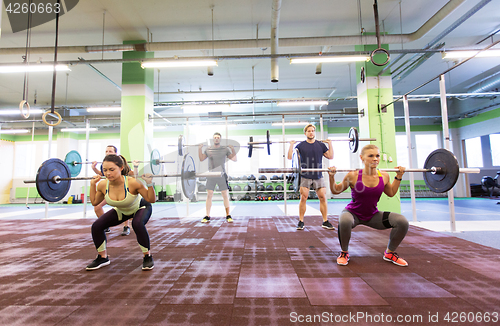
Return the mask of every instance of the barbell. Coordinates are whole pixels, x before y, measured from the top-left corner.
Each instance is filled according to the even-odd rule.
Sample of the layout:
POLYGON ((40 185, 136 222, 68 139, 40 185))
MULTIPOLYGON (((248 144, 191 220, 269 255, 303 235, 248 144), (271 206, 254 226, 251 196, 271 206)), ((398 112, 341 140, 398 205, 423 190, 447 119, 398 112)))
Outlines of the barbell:
MULTIPOLYGON (((456 183, 458 179, 459 173, 480 173, 480 169, 474 168, 460 168, 457 160, 453 153, 445 149, 437 149, 429 154, 424 163, 424 168, 420 169, 406 169, 405 172, 423 172, 424 180, 428 188, 432 191, 438 193, 448 192, 456 183)), ((259 173, 292 173, 293 186, 295 191, 299 191, 301 174, 303 172, 329 172, 329 169, 321 168, 301 168, 300 152, 296 148, 292 157, 292 168, 259 168, 259 173)), ((337 169, 336 172, 350 172, 360 170, 358 169, 337 169)), ((394 169, 380 169, 380 171, 391 172, 397 172, 400 170, 394 169)))
MULTIPOLYGON (((359 147, 359 141, 376 141, 376 138, 359 138, 358 132, 355 127, 351 127, 348 134, 348 138, 328 139, 331 141, 349 141, 349 147, 352 153, 356 153, 359 147)), ((267 130, 266 135, 266 141, 264 142, 253 141, 253 137, 250 137, 248 144, 249 149, 249 153, 248 157, 252 157, 253 148, 256 148, 252 145, 261 144, 266 144, 267 146, 268 155, 270 155, 270 145, 274 143, 288 143, 291 141, 270 141, 270 132, 271 131, 267 130)), ((317 140, 323 142, 328 142, 328 140, 317 140)))
MULTIPOLYGON (((202 143, 191 145, 193 144, 185 144, 185 140, 183 135, 179 135, 178 140, 178 144, 176 145, 166 145, 169 146, 177 146, 179 156, 182 156, 185 147, 197 147, 201 144, 203 144, 203 146, 209 146, 208 144, 202 143)), ((227 139, 226 142, 227 143, 232 146, 236 148, 242 147, 246 147, 251 148, 249 147, 258 148, 262 148, 264 147, 259 147, 248 145, 241 145, 237 142, 233 140, 227 139), (231 142, 235 142, 232 145, 231 142)), ((221 145, 222 148, 227 147, 229 146, 227 145, 221 145)))
MULTIPOLYGON (((80 174, 81 170, 83 164, 92 164, 92 161, 87 161, 83 162, 81 156, 78 151, 74 150, 68 152, 65 157, 64 161, 68 166, 70 170, 71 177, 76 177, 80 174)), ((160 152, 156 149, 153 149, 150 155, 150 161, 136 161, 139 163, 150 163, 151 170, 154 175, 160 174, 160 164, 165 163, 175 163, 175 161, 169 161, 161 160, 160 152)), ((127 163, 133 163, 133 161, 127 161, 127 163)), ((97 163, 102 163, 101 161, 97 163)))
MULTIPOLYGON (((76 180, 90 180, 94 177, 72 177, 70 169, 67 163, 57 158, 52 158, 43 162, 37 171, 36 180, 27 180, 23 183, 36 183, 36 187, 38 192, 43 199, 49 202, 57 202, 64 198, 67 194, 71 185, 71 181, 76 180)), ((179 174, 175 174, 153 175, 153 177, 181 177, 181 182, 184 195, 189 199, 193 198, 196 186, 196 182, 195 178, 200 177, 221 177, 224 175, 220 172, 207 172, 197 174, 194 160, 190 154, 185 154, 182 165, 182 172, 179 174)))

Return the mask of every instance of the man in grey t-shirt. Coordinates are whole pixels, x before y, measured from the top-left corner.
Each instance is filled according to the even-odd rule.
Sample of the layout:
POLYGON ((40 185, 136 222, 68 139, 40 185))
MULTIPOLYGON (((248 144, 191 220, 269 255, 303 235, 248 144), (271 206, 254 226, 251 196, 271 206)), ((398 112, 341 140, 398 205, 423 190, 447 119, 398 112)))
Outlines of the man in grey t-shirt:
POLYGON ((200 144, 198 153, 200 161, 203 161, 208 158, 209 159, 208 164, 210 172, 224 172, 224 177, 207 178, 206 189, 207 189, 206 212, 206 216, 202 219, 202 223, 208 223, 210 220, 210 212, 212 204, 212 198, 216 185, 218 185, 222 195, 226 212, 226 222, 234 222, 230 214, 229 200, 228 181, 225 169, 226 157, 233 161, 237 161, 235 149, 232 145, 226 146, 220 146, 221 138, 221 134, 217 132, 213 134, 213 145, 208 147, 203 152, 203 144, 200 144))

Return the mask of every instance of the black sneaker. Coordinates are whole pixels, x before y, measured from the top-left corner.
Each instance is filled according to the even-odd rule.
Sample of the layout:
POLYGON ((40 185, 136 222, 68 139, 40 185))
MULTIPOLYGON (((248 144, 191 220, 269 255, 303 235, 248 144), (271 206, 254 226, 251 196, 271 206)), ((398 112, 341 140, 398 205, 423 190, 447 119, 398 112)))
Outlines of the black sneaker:
POLYGON ((299 222, 296 229, 299 230, 303 230, 304 228, 304 223, 303 221, 299 221, 299 222))
POLYGON ((333 225, 327 220, 328 221, 325 221, 322 223, 322 227, 329 230, 333 230, 335 229, 333 225))
POLYGON ((228 215, 226 216, 226 220, 228 223, 232 223, 233 221, 232 217, 230 216, 232 215, 228 215))
POLYGON ((204 223, 208 223, 210 221, 210 217, 209 216, 205 216, 202 220, 201 222, 204 223))
POLYGON ((130 234, 130 227, 126 226, 125 227, 124 225, 123 230, 121 234, 121 236, 126 236, 130 234))
POLYGON ((110 231, 110 228, 106 228, 104 231, 107 233, 111 232, 110 231))
POLYGON ((152 270, 154 267, 154 262, 152 256, 153 255, 145 255, 143 259, 143 263, 142 270, 152 270))
POLYGON ((86 270, 95 270, 108 265, 110 264, 110 261, 108 257, 104 258, 99 255, 98 255, 96 259, 86 267, 86 270))

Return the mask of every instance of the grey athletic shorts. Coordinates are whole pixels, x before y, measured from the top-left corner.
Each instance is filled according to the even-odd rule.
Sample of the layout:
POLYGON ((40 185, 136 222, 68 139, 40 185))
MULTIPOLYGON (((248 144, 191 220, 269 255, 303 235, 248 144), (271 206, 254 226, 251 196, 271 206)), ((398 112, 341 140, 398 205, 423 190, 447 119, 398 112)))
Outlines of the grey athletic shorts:
POLYGON ((324 178, 316 179, 310 179, 302 177, 301 178, 300 187, 305 187, 309 189, 310 189, 311 185, 313 190, 316 190, 320 188, 325 188, 325 185, 324 178))

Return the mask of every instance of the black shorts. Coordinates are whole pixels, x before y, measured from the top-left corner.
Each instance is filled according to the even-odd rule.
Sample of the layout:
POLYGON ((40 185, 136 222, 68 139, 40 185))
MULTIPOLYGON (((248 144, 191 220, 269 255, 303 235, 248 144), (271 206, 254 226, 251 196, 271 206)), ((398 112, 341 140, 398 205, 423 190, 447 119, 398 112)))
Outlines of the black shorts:
POLYGON ((219 187, 219 191, 229 190, 228 189, 228 180, 227 175, 222 176, 224 177, 211 177, 207 178, 206 187, 207 190, 215 190, 216 185, 220 186, 219 187))

